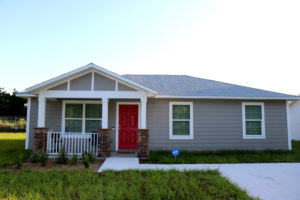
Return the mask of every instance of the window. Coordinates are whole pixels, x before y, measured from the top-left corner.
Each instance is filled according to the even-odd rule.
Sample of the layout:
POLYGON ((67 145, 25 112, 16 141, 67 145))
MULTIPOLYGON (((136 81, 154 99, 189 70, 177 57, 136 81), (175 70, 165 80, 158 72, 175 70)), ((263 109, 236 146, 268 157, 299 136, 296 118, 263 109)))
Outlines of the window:
POLYGON ((193 139, 193 103, 191 102, 170 102, 169 107, 169 139, 193 139))
POLYGON ((63 116, 63 127, 62 129, 66 132, 74 132, 91 133, 98 132, 98 129, 102 127, 102 106, 101 102, 77 102, 67 101, 69 102, 64 102, 63 109, 64 109, 63 116))
POLYGON ((248 103, 242 103, 243 124, 243 139, 264 139, 265 137, 265 131, 264 112, 264 103, 261 103, 252 102, 248 103))

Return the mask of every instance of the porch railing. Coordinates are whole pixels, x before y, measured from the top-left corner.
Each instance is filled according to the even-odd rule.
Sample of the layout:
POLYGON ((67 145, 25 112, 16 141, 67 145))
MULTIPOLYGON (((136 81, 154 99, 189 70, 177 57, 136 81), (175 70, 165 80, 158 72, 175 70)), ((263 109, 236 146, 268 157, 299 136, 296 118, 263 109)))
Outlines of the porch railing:
POLYGON ((58 155, 61 149, 64 149, 68 155, 82 155, 82 153, 86 152, 90 152, 92 151, 97 157, 98 151, 98 133, 77 133, 57 132, 47 132, 47 153, 50 155, 58 155))

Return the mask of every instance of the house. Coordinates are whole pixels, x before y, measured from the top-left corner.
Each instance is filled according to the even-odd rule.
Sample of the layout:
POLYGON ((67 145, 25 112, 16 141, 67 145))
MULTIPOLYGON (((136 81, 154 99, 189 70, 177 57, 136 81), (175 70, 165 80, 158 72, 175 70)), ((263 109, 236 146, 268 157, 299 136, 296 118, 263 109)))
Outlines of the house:
POLYGON ((291 139, 294 140, 300 140, 300 101, 294 101, 289 104, 290 109, 290 117, 291 139))
POLYGON ((300 99, 300 97, 278 93, 183 75, 119 75, 94 64, 90 64, 28 88, 18 95, 28 99, 26 142, 26 149, 33 149, 38 143, 33 140, 41 140, 46 146, 49 154, 57 154, 60 148, 66 148, 68 152, 80 154, 84 150, 93 150, 97 153, 97 148, 109 155, 109 151, 134 151, 141 145, 145 151, 154 150, 170 150, 174 148, 191 151, 237 149, 244 150, 280 149, 284 150, 291 149, 291 139, 288 121, 288 101, 300 99), (45 131, 46 139, 38 136, 45 131), (138 133, 142 135, 140 140, 138 133))

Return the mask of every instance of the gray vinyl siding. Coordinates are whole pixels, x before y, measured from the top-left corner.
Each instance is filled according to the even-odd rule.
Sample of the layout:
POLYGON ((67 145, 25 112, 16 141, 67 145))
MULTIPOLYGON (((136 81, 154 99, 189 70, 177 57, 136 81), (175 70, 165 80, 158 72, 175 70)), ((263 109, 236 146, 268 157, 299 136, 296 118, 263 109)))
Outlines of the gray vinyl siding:
POLYGON ((61 131, 62 110, 62 100, 60 99, 56 99, 58 100, 47 100, 46 105, 46 113, 45 126, 48 127, 48 130, 59 131, 61 131))
POLYGON ((257 150, 268 149, 288 149, 287 126, 285 101, 264 101, 265 109, 265 123, 266 139, 243 139, 242 126, 242 108, 241 101, 223 100, 181 100, 179 101, 193 102, 193 106, 194 110, 193 114, 194 120, 194 139, 179 140, 169 139, 169 101, 177 101, 170 99, 148 99, 147 106, 147 126, 150 130, 150 150, 169 150, 176 147, 182 150, 200 151, 205 150, 239 149, 253 149, 257 150))
POLYGON ((33 136, 34 128, 37 127, 38 108, 38 99, 36 98, 31 98, 30 116, 29 133, 29 149, 32 149, 33 145, 33 136))
POLYGON ((118 84, 118 91, 138 91, 134 89, 123 84, 119 83, 118 84))
POLYGON ((67 83, 62 83, 64 84, 61 84, 57 86, 51 88, 48 90, 67 90, 67 83))
POLYGON ((91 90, 91 81, 92 73, 90 73, 85 75, 84 75, 78 78, 74 79, 70 81, 70 90, 91 90))
POLYGON ((95 73, 94 76, 94 90, 97 91, 114 91, 115 89, 115 81, 99 74, 95 73))

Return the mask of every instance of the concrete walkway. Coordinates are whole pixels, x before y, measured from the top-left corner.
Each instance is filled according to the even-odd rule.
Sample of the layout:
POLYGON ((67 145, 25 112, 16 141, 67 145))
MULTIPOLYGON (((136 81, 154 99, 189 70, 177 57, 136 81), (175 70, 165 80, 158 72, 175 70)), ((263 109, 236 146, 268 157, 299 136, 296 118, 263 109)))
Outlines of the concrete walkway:
POLYGON ((138 158, 134 157, 109 157, 98 170, 98 173, 108 169, 117 170, 137 169, 141 170, 146 169, 161 169, 165 170, 174 169, 182 171, 183 170, 195 170, 216 169, 220 171, 222 175, 228 178, 232 182, 237 184, 242 188, 247 190, 251 196, 259 197, 259 198, 267 200, 271 199, 274 200, 288 200, 286 199, 293 200, 300 199, 300 163, 273 163, 251 164, 169 164, 139 164, 138 158))

